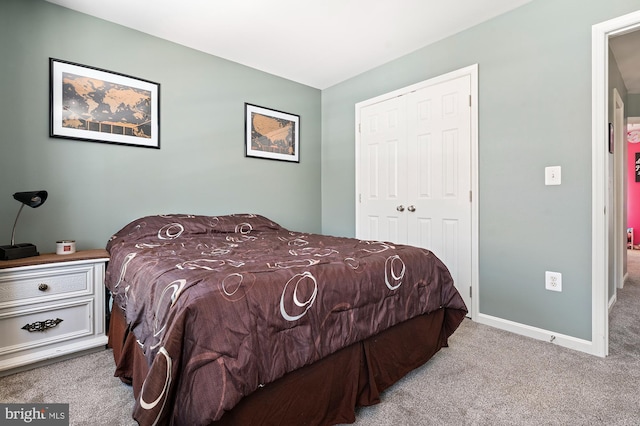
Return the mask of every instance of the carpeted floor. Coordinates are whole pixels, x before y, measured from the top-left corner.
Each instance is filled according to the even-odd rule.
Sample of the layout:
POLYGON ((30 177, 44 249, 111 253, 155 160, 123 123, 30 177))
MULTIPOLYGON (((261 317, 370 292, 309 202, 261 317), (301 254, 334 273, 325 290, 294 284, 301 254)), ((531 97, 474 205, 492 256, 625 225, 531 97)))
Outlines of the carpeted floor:
MULTIPOLYGON (((640 280, 640 251, 629 250, 628 264, 629 276, 624 288, 618 291, 618 298, 610 317, 610 355, 603 359, 499 330, 466 320, 450 340, 450 348, 444 348, 424 366, 412 372, 384 393, 381 404, 358 409, 356 425, 612 425, 640 425, 640 280)), ((111 352, 106 350, 67 361, 9 376, 0 379, 0 402, 58 402, 70 404, 70 424, 75 425, 133 425, 130 415, 133 404, 132 390, 113 376, 114 367, 111 352)))

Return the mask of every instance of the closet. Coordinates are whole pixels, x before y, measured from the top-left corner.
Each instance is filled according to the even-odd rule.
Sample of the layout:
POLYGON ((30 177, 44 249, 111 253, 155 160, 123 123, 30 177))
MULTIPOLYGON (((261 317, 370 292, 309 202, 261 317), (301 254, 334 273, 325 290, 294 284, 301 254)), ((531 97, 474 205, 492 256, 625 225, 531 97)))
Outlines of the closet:
POLYGON ((426 82, 360 103, 356 107, 357 154, 356 177, 357 198, 356 203, 356 238, 380 240, 422 247, 431 250, 447 265, 470 311, 472 211, 472 173, 471 78, 469 74, 434 83, 426 82))

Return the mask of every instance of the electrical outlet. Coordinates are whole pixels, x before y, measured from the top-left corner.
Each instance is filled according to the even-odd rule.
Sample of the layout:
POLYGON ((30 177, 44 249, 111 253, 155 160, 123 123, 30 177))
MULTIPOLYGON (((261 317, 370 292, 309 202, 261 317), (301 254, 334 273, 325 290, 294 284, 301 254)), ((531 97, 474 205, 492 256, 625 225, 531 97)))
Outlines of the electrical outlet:
POLYGON ((545 288, 548 290, 560 292, 562 291, 562 274, 558 272, 545 271, 545 288))

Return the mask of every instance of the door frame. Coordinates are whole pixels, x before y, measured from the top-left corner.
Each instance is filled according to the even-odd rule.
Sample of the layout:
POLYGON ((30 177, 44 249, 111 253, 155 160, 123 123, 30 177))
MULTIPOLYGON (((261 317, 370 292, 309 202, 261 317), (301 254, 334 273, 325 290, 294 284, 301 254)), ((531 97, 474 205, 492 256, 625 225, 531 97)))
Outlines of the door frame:
POLYGON ((356 231, 359 227, 360 202, 360 160, 360 137, 359 124, 361 120, 361 109, 368 106, 427 87, 431 86, 464 76, 470 76, 471 110, 470 118, 471 154, 471 209, 471 292, 471 306, 468 314, 472 320, 476 317, 479 311, 479 211, 478 201, 479 199, 478 128, 478 63, 440 75, 418 83, 360 102, 355 105, 355 211, 356 231))
POLYGON ((608 215, 616 215, 616 205, 610 205, 608 182, 614 171, 610 169, 608 158, 609 153, 605 143, 608 137, 609 75, 608 70, 609 38, 640 29, 640 12, 634 12, 592 26, 592 331, 591 354, 603 357, 609 354, 609 323, 608 319, 609 303, 609 258, 610 250, 614 250, 609 244, 608 215))
POLYGON ((625 104, 616 88, 613 88, 613 105, 614 151, 614 197, 613 199, 615 212, 614 223, 614 247, 615 271, 614 276, 615 286, 613 286, 613 295, 609 294, 609 311, 617 299, 617 289, 622 289, 624 284, 624 265, 626 258, 626 228, 627 218, 625 206, 626 188, 626 167, 627 149, 624 125, 625 104))

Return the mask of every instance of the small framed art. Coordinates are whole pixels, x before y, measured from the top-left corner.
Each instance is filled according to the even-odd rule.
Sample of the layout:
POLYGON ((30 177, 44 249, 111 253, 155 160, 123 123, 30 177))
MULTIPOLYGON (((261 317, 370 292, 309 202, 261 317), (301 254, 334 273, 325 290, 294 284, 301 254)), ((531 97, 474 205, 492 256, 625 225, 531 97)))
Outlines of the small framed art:
POLYGON ((615 143, 614 136, 614 127, 613 123, 609 123, 608 126, 608 132, 609 130, 608 139, 608 149, 609 153, 613 154, 614 152, 614 141, 615 143))
POLYGON ((299 162, 300 116, 245 103, 245 156, 293 162, 299 162))
POLYGON ((54 137, 160 149, 159 84, 138 78, 97 68, 52 58, 50 58, 50 136, 54 137))

